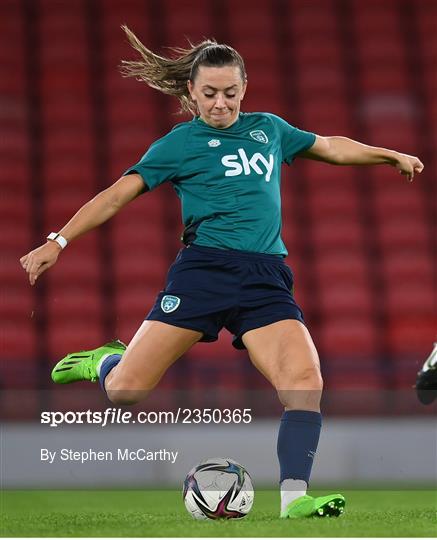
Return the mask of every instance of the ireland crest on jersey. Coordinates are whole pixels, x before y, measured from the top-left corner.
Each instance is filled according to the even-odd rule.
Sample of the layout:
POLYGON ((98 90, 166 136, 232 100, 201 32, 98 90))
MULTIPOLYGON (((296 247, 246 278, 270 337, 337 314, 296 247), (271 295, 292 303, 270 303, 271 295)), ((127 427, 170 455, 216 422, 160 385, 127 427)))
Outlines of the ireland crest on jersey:
POLYGON ((266 134, 263 130, 254 130, 250 132, 250 136, 255 140, 259 142, 266 143, 270 142, 266 134))
POLYGON ((170 313, 176 310, 179 306, 181 301, 178 297, 170 295, 166 295, 162 298, 161 303, 161 308, 164 313, 170 313))

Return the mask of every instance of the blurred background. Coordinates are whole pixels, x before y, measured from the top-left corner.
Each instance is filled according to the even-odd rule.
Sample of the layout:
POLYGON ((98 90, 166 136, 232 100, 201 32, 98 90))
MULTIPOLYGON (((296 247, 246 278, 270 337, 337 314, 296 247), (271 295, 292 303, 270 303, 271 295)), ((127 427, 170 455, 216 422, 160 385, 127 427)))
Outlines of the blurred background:
MULTIPOLYGON (((299 159, 283 172, 283 236, 295 278, 295 293, 321 356, 327 392, 326 409, 331 416, 396 414, 423 417, 432 411, 416 402, 412 388, 416 373, 431 350, 436 334, 436 233, 437 3, 433 0, 315 0, 209 0, 1 0, 0 5, 0 169, 2 192, 0 207, 1 283, 1 373, 3 415, 9 420, 30 420, 37 417, 41 407, 59 409, 88 399, 101 405, 101 395, 87 386, 54 389, 49 377, 52 364, 68 352, 92 348, 115 337, 129 342, 164 285, 166 270, 181 247, 182 226, 178 197, 167 184, 135 201, 112 221, 68 247, 57 264, 31 288, 18 262, 19 257, 41 244, 49 232, 59 230, 84 202, 119 178, 127 167, 138 161, 151 143, 187 116, 177 115, 177 102, 136 81, 122 78, 117 68, 121 60, 135 58, 119 26, 126 23, 149 48, 167 55, 166 46, 182 46, 211 36, 236 48, 245 59, 250 83, 243 111, 271 111, 300 128, 323 135, 340 135, 419 156, 426 170, 410 185, 392 167, 344 168, 299 159)), ((198 344, 172 367, 161 382, 160 391, 187 390, 194 396, 209 388, 218 390, 216 404, 224 406, 231 395, 246 402, 270 387, 254 369, 244 353, 231 348, 231 336, 224 331, 216 344, 198 344)), ((271 406, 261 407, 260 416, 276 416, 281 411, 273 396, 271 406)))

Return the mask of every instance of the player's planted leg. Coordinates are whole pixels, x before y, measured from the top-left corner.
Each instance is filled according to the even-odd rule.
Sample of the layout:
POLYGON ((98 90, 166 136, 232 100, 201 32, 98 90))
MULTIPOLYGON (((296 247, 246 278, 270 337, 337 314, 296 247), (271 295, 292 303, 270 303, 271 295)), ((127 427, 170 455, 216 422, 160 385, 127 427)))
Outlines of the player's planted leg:
POLYGON ((316 454, 322 422, 320 411, 320 401, 323 385, 317 352, 308 331, 301 322, 294 320, 283 320, 245 333, 243 339, 253 363, 266 377, 277 390, 279 398, 285 409, 281 419, 277 446, 280 469, 281 507, 280 518, 288 518, 338 516, 342 513, 345 505, 344 496, 335 493, 324 497, 311 497, 306 494, 314 458, 316 454))

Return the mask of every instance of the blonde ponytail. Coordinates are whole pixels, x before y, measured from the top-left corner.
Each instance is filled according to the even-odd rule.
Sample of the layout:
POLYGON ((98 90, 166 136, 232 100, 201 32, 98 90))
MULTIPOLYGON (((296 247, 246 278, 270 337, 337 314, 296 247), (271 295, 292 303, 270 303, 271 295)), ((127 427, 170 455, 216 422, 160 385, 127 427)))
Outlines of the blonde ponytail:
POLYGON ((191 48, 174 47, 169 49, 174 53, 174 57, 168 58, 156 54, 145 46, 127 26, 123 25, 122 27, 131 45, 140 55, 143 60, 133 61, 123 60, 120 69, 123 77, 133 77, 164 93, 178 98, 181 105, 181 111, 197 114, 197 109, 190 96, 187 86, 187 80, 194 80, 200 65, 219 66, 237 64, 240 68, 243 80, 246 78, 244 63, 240 55, 229 46, 217 44, 215 40, 205 40, 195 45, 190 42, 191 48))

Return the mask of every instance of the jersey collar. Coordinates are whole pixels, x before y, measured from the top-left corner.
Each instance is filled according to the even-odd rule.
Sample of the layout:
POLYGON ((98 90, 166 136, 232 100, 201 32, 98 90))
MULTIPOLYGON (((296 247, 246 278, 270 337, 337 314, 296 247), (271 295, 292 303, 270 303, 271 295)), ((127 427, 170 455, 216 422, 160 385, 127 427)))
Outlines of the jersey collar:
POLYGON ((244 113, 240 112, 235 122, 226 128, 216 128, 208 124, 199 116, 197 116, 193 118, 193 122, 195 122, 199 124, 214 130, 218 132, 223 132, 230 131, 239 126, 240 123, 242 119, 243 114, 244 113))

